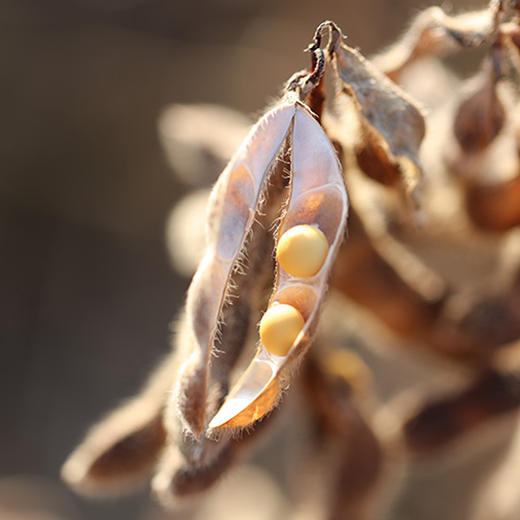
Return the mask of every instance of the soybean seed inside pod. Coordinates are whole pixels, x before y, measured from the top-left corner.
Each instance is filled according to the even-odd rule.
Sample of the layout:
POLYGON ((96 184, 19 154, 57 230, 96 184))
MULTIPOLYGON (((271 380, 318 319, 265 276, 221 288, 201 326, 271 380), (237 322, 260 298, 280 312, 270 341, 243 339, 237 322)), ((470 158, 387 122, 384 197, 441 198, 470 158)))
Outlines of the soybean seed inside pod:
POLYGON ((275 304, 267 310, 263 316, 260 323, 260 337, 262 342, 269 352, 278 356, 285 356, 294 342, 304 325, 304 319, 298 310, 292 306, 287 304, 275 304))
POLYGON ((317 228, 309 225, 298 225, 291 228, 283 234, 278 243, 276 253, 277 259, 282 268, 291 275, 297 277, 309 277, 315 275, 321 268, 328 254, 329 246, 327 239, 323 233, 317 228))

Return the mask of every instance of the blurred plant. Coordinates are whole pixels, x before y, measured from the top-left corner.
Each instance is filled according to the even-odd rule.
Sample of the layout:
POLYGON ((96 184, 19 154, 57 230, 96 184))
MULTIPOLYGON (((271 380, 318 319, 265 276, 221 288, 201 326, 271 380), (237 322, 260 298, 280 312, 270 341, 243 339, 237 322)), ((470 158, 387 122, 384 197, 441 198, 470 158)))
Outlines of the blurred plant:
MULTIPOLYGON (((369 61, 348 45, 334 22, 321 23, 309 48, 312 69, 292 75, 281 96, 247 134, 248 119, 229 110, 210 106, 173 106, 161 116, 160 135, 175 172, 200 188, 173 211, 168 224, 168 242, 173 264, 183 273, 195 273, 174 338, 174 350, 141 393, 96 426, 63 466, 63 478, 79 491, 97 494, 126 491, 153 475, 152 492, 165 506, 206 492, 232 464, 244 456, 264 433, 282 429, 293 445, 290 476, 293 518, 419 518, 404 496, 414 494, 423 468, 455 477, 461 491, 447 499, 431 491, 419 517, 437 517, 440 511, 449 518, 484 518, 472 506, 499 455, 495 452, 513 438, 520 399, 518 351, 520 332, 520 202, 518 71, 520 63, 520 30, 517 1, 494 1, 483 11, 451 16, 434 7, 421 13, 398 43, 369 61), (441 56, 477 48, 484 58, 476 77, 461 83, 440 60, 441 56), (209 192, 201 187, 214 181, 212 174, 245 135, 243 142, 209 192), (290 384, 298 390, 280 400, 290 384), (348 222, 346 185, 350 200, 348 222)), ((512 519, 520 516, 519 499, 507 500, 508 507, 492 507, 504 489, 497 485, 514 471, 506 461, 481 497, 489 519, 512 519)))

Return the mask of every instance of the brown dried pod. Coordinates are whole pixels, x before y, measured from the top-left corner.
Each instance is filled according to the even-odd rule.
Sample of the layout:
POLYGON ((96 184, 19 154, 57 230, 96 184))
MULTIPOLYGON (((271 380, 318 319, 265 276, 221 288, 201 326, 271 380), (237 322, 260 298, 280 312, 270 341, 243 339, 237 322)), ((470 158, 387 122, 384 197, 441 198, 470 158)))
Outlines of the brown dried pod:
POLYGON ((430 456, 438 450, 448 446, 459 440, 465 435, 487 422, 517 411, 520 404, 520 385, 517 373, 501 373, 491 369, 480 374, 471 386, 457 394, 427 404, 412 417, 406 420, 404 424, 404 436, 408 447, 415 455, 430 456))
POLYGON ((319 360, 314 354, 305 362, 302 372, 302 381, 306 397, 317 422, 322 429, 333 435, 340 436, 349 436, 352 429, 352 424, 358 420, 352 412, 352 407, 356 406, 356 394, 367 392, 371 384, 371 376, 370 371, 361 358, 355 353, 342 348, 322 350, 319 360))
POLYGON ((280 380, 302 355, 314 331, 329 272, 336 252, 342 240, 347 216, 347 199, 340 168, 333 147, 308 107, 301 102, 320 82, 324 68, 323 51, 312 47, 313 71, 296 73, 289 81, 285 98, 254 126, 218 180, 212 191, 208 205, 207 248, 188 292, 182 342, 189 346, 189 356, 181 368, 175 392, 175 402, 185 428, 197 437, 208 427, 208 421, 227 389, 228 376, 233 363, 225 363, 226 368, 217 382, 221 386, 212 402, 208 401, 215 378, 215 362, 210 358, 221 350, 221 358, 228 359, 228 338, 223 337, 217 350, 218 331, 223 330, 224 337, 235 326, 224 324, 225 313, 235 319, 236 313, 232 299, 236 296, 245 303, 246 312, 251 309, 236 278, 259 280, 254 276, 246 275, 248 256, 252 245, 255 241, 255 220, 266 218, 271 230, 278 223, 276 250, 280 261, 276 269, 273 295, 260 325, 261 342, 257 354, 209 424, 209 428, 242 427, 250 425, 270 411, 278 401, 281 389, 280 380), (322 257, 308 272, 299 264, 310 259, 294 254, 309 233, 314 236, 311 243, 314 252, 321 250, 322 257), (285 173, 285 158, 289 163, 285 173))
POLYGON ((360 137, 355 147, 355 152, 358 163, 363 172, 374 180, 386 185, 401 184, 408 195, 417 203, 418 199, 418 190, 422 177, 422 171, 417 154, 425 132, 425 121, 420 109, 408 96, 356 50, 347 46, 343 41, 343 36, 339 28, 331 22, 325 22, 320 28, 330 27, 330 39, 327 51, 332 57, 335 70, 340 80, 339 85, 341 91, 353 100, 359 117, 360 129, 360 137))
MULTIPOLYGON (((429 298, 401 276, 394 266, 383 256, 365 230, 363 224, 353 209, 349 220, 349 240, 345 242, 340 250, 331 281, 331 286, 357 303, 367 308, 392 330, 402 336, 412 338, 423 338, 434 327, 441 312, 446 294, 443 290, 437 291, 429 298)), ((408 275, 411 271, 409 262, 404 259, 408 275)))
POLYGON ((172 353, 152 375, 142 392, 116 410, 89 431, 85 439, 68 458, 62 469, 62 477, 68 484, 81 493, 101 495, 130 491, 142 484, 150 477, 166 442, 167 434, 163 422, 163 413, 165 401, 177 367, 177 361, 172 353))
POLYGON ((463 152, 469 154, 478 152, 489 146, 503 128, 506 117, 504 107, 497 93, 497 84, 502 75, 502 69, 500 47, 494 47, 485 63, 483 69, 476 79, 474 88, 470 95, 462 100, 456 112, 454 122, 454 134, 463 152))
POLYGON ((329 496, 326 502, 327 518, 351 518, 368 519, 378 517, 382 501, 386 500, 387 489, 383 490, 383 475, 385 464, 384 448, 359 407, 361 396, 370 390, 371 376, 368 368, 356 353, 340 348, 324 350, 320 361, 313 355, 305 363, 302 375, 302 380, 307 401, 310 405, 322 443, 317 449, 326 450, 325 446, 333 447, 332 476, 330 480, 329 496))
POLYGON ((520 225, 520 175, 511 179, 497 183, 480 183, 475 180, 468 180, 465 185, 465 204, 468 216, 475 225, 482 230, 494 232, 501 232, 506 231, 516 226, 520 225))
POLYGON ((191 186, 204 186, 214 181, 219 173, 247 134, 251 123, 249 119, 241 113, 218 105, 200 104, 176 104, 167 107, 162 111, 159 121, 159 136, 164 152, 173 171, 182 181, 191 186))
POLYGON ((242 458, 273 424, 276 420, 276 414, 271 414, 269 417, 252 425, 238 437, 231 438, 223 436, 218 439, 203 439, 193 440, 194 445, 207 451, 212 451, 211 456, 203 460, 191 460, 182 449, 182 441, 178 445, 172 444, 165 450, 151 484, 152 490, 155 496, 164 507, 171 507, 181 502, 189 501, 199 496, 210 488, 238 461, 242 458))

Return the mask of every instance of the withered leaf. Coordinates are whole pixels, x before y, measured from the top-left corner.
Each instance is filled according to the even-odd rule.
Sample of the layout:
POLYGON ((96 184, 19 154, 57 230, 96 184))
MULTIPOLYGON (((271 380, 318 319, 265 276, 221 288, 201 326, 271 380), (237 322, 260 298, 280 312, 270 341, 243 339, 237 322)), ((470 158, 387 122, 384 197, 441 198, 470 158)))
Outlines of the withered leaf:
POLYGON ((475 153, 487 147, 496 137, 503 127, 505 119, 505 110, 497 92, 497 83, 501 76, 501 64, 500 49, 496 48, 485 62, 482 72, 476 79, 474 91, 460 103, 455 116, 454 125, 454 133, 463 152, 468 153, 475 153))
POLYGON ((423 174, 418 157, 418 151, 425 133, 425 121, 420 109, 408 96, 356 50, 345 45, 340 29, 334 26, 331 29, 331 38, 328 51, 333 54, 335 68, 340 81, 340 89, 354 101, 360 121, 361 133, 355 150, 359 166, 368 176, 386 185, 401 184, 414 201, 418 203, 418 190, 423 174))

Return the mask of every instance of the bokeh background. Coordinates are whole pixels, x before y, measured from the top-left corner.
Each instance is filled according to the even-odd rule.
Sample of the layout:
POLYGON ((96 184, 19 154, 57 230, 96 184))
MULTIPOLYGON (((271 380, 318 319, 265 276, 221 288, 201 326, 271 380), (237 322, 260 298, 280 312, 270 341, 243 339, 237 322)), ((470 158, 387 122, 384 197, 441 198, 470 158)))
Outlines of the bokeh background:
MULTIPOLYGON (((167 213, 186 190, 171 172, 159 143, 156 121, 167 104, 204 102, 224 104, 253 116, 276 95, 281 84, 295 71, 307 66, 308 56, 302 52, 318 23, 327 18, 335 20, 349 37, 349 43, 368 55, 388 44, 404 29, 413 15, 433 2, 413 0, 286 0, 0 0, 0 92, 0 278, 0 501, 12 503, 12 510, 43 510, 38 501, 52 502, 64 519, 143 519, 150 507, 147 493, 110 502, 93 502, 77 497, 58 481, 61 463, 92 423, 137 389, 156 362, 169 349, 170 323, 182 304, 188 281, 175 273, 169 263, 164 240, 167 213)), ((478 2, 456 2, 452 10, 459 11, 478 2)))

